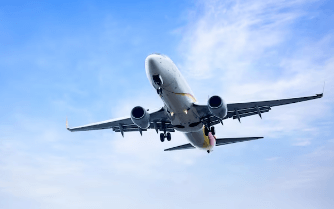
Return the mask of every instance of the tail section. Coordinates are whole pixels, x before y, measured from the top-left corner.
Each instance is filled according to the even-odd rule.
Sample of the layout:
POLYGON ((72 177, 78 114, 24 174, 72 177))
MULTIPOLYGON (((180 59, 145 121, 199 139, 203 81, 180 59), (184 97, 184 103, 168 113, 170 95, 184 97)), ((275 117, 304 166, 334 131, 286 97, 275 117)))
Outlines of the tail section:
MULTIPOLYGON (((260 139, 264 137, 241 137, 239 138, 217 138, 216 141, 216 146, 219 146, 229 144, 240 142, 248 141, 253 140, 260 139)), ((170 148, 168 149, 163 150, 165 151, 172 151, 177 150, 190 149, 194 149, 195 147, 189 143, 187 144, 182 145, 175 147, 170 148)))
POLYGON ((247 141, 259 139, 264 137, 241 137, 239 138, 220 138, 216 139, 216 146, 218 146, 234 143, 247 141))

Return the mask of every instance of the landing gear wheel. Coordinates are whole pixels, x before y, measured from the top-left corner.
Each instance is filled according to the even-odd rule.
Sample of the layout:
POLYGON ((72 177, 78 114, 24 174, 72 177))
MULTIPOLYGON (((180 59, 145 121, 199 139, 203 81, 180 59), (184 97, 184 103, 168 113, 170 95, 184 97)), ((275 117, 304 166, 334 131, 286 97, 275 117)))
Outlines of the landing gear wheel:
POLYGON ((209 130, 206 126, 204 129, 204 132, 205 136, 208 136, 209 130))
POLYGON ((167 140, 170 141, 171 139, 171 135, 168 131, 167 136, 167 140))
POLYGON ((212 125, 211 130, 212 135, 215 135, 215 129, 212 125))
POLYGON ((157 94, 160 94, 158 95, 162 94, 162 88, 159 87, 157 90, 157 94))
POLYGON ((160 137, 161 142, 164 142, 165 135, 162 133, 161 132, 160 137))

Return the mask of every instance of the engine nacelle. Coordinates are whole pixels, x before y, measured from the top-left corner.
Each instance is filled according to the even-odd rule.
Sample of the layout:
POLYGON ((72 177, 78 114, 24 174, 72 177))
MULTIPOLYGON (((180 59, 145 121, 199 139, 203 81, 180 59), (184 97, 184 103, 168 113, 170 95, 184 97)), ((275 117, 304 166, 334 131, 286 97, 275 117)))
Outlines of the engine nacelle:
POLYGON ((131 112, 131 118, 132 122, 142 129, 147 129, 149 127, 150 123, 150 116, 144 108, 139 106, 137 106, 133 108, 131 112))
POLYGON ((208 108, 211 113, 215 116, 221 119, 223 119, 227 114, 227 106, 221 97, 217 96, 212 96, 208 101, 208 108))

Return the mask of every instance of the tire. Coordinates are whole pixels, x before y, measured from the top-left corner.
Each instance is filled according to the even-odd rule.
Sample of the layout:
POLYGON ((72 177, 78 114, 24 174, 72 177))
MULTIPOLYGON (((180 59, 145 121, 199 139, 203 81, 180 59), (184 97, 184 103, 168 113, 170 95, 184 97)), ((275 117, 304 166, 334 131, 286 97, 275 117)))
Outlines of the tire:
POLYGON ((161 132, 160 137, 161 142, 164 142, 164 139, 165 137, 163 133, 162 134, 161 132))
POLYGON ((205 136, 208 136, 208 133, 209 131, 207 127, 204 127, 204 132, 205 136))
POLYGON ((213 127, 211 127, 211 131, 212 135, 215 135, 215 128, 213 127))
POLYGON ((167 140, 170 141, 171 141, 171 135, 168 131, 167 136, 167 140))

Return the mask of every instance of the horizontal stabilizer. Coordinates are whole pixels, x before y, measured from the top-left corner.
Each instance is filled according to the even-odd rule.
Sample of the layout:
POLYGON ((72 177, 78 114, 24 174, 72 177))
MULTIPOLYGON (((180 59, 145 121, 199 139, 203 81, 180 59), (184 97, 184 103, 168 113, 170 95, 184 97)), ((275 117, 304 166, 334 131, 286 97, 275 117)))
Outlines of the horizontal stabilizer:
POLYGON ((169 151, 180 150, 187 149, 191 149, 196 148, 194 146, 189 143, 187 144, 182 145, 175 147, 170 148, 168 149, 163 150, 165 151, 169 151))
MULTIPOLYGON (((220 138, 216 139, 216 146, 219 146, 229 144, 240 142, 248 141, 262 138, 264 137, 242 137, 238 138, 220 138)), ((191 149, 195 148, 194 146, 189 143, 187 144, 182 145, 175 147, 170 148, 168 149, 163 150, 165 151, 171 151, 178 150, 191 149)))
POLYGON ((220 138, 216 139, 216 146, 218 146, 234 143, 247 141, 259 139, 264 137, 242 137, 240 138, 220 138))

